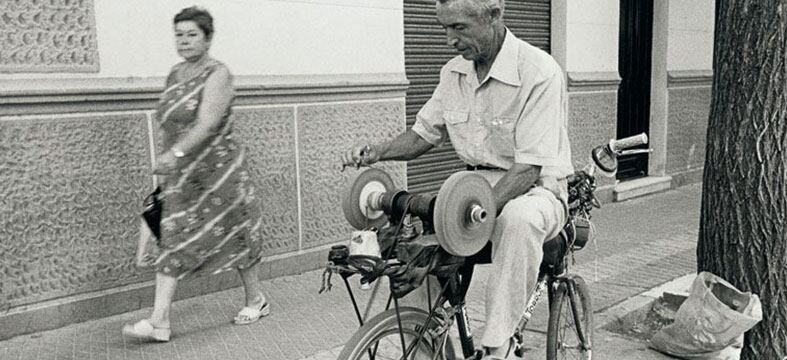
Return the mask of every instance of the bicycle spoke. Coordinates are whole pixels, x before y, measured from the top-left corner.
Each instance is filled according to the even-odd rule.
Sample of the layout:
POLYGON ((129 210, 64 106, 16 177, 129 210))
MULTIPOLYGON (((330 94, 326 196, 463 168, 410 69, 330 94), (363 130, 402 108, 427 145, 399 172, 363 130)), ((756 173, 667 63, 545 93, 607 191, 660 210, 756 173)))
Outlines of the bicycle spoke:
POLYGON ((580 277, 564 282, 560 293, 555 300, 553 311, 550 315, 550 327, 551 337, 547 341, 552 343, 547 355, 547 359, 575 359, 586 360, 591 359, 590 342, 592 335, 592 318, 590 312, 590 304, 585 296, 587 289, 580 277))

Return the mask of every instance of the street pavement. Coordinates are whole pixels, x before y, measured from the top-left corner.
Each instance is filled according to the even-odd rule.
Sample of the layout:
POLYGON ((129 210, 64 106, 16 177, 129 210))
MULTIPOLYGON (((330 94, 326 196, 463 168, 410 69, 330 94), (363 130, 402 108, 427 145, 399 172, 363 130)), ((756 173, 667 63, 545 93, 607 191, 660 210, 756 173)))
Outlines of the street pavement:
MULTIPOLYGON (((123 337, 120 330, 124 323, 132 323, 149 315, 150 308, 0 341, 0 359, 259 359, 282 360, 334 360, 359 325, 344 286, 339 277, 334 277, 332 291, 318 295, 323 271, 315 271, 262 281, 272 308, 272 314, 251 325, 237 326, 230 322, 242 305, 243 289, 237 288, 178 301, 173 306, 173 339, 167 343, 143 343, 123 337)), ((596 240, 577 253, 571 272, 581 275, 589 285, 596 319, 594 359, 629 360, 671 359, 646 348, 648 344, 607 331, 604 326, 647 302, 654 294, 654 288, 696 272, 696 244, 699 222, 701 184, 696 184, 617 203, 606 204, 593 212, 593 221, 597 228, 596 240)), ((489 266, 479 266, 467 297, 471 329, 479 337, 484 327, 484 283, 489 274, 489 266)), ((528 327, 525 358, 545 359, 546 301, 541 301, 528 327)), ((376 297, 368 316, 379 313, 384 303, 384 295, 358 289, 357 278, 350 278, 357 300, 364 306, 372 295, 376 297)), ((179 286, 189 286, 187 280, 179 286)))

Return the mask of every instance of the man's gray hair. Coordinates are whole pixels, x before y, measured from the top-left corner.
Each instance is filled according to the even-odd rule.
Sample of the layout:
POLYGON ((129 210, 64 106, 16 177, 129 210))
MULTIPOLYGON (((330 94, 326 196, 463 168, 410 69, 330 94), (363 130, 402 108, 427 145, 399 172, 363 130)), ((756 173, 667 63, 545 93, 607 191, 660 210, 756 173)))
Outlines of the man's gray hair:
POLYGON ((438 3, 442 4, 446 4, 458 1, 467 3, 467 5, 473 9, 474 15, 478 15, 487 14, 492 12, 492 10, 498 9, 501 16, 502 17, 504 10, 505 5, 503 0, 437 0, 438 3))

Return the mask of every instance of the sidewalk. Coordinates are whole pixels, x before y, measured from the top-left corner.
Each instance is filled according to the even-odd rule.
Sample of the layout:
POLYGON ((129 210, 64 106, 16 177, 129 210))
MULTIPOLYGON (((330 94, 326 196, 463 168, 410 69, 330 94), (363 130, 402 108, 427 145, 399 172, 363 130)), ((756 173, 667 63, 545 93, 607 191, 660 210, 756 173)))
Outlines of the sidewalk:
MULTIPOLYGON (((332 292, 319 294, 322 271, 311 272, 264 281, 263 286, 272 305, 272 314, 253 325, 237 326, 230 322, 242 305, 242 290, 237 288, 176 302, 173 309, 173 340, 167 343, 143 344, 121 337, 121 325, 146 317, 150 308, 53 330, 21 336, 0 342, 0 359, 218 359, 333 360, 357 327, 357 320, 341 279, 335 276, 332 292)), ((596 316, 594 357, 600 359, 671 359, 647 349, 646 344, 606 331, 601 327, 644 299, 643 293, 669 281, 695 272, 695 254, 699 215, 701 185, 695 184, 669 191, 619 203, 609 204, 595 211, 593 220, 598 228, 597 242, 578 252, 572 272, 580 274, 588 282, 596 316)), ((528 327, 526 358, 543 359, 546 327, 546 301, 542 301, 528 327)), ((483 285, 488 274, 488 267, 480 266, 468 294, 469 313, 474 334, 480 335, 483 325, 483 285)), ((354 290, 360 303, 365 304, 372 291, 354 290)))

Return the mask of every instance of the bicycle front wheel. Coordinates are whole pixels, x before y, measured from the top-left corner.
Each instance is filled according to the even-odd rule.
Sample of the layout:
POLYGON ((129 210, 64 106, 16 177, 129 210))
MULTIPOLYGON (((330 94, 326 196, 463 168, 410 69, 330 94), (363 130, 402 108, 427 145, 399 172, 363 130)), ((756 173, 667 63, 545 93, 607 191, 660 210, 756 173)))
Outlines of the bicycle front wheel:
POLYGON ((566 278, 556 280, 559 284, 550 303, 550 311, 547 335, 547 360, 572 359, 591 360, 592 354, 591 349, 593 328, 592 309, 589 290, 584 280, 579 276, 573 275, 566 278))
POLYGON ((428 360, 436 359, 445 360, 454 360, 452 344, 446 333, 439 331, 441 325, 433 318, 427 326, 428 313, 420 309, 409 307, 400 307, 401 333, 395 309, 390 309, 374 317, 361 327, 345 345, 337 360, 375 360, 402 359, 406 348, 413 348, 407 359, 428 360), (425 325, 427 329, 418 337, 425 325), (402 337, 405 344, 403 350, 402 337))

